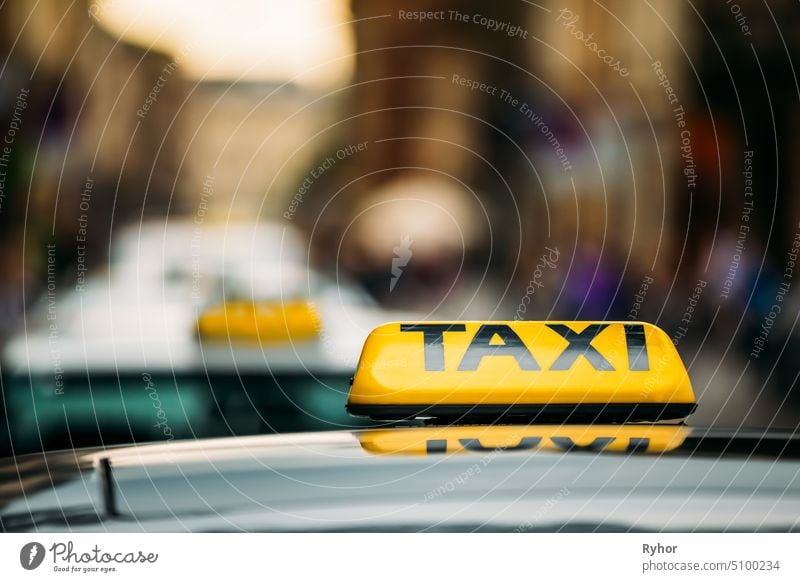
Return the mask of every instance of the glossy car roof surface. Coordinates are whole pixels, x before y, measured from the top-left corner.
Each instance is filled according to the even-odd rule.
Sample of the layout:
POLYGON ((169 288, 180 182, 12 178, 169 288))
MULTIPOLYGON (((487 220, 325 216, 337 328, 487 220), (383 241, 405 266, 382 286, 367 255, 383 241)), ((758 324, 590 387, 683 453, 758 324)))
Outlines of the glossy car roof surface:
POLYGON ((378 431, 345 431, 185 441, 97 450, 66 451, 7 459, 0 467, 0 522, 4 531, 479 531, 793 531, 800 529, 800 463, 797 438, 791 432, 687 429, 688 436, 673 450, 647 454, 500 448, 453 454, 405 454, 401 451, 375 453, 363 444, 378 431))

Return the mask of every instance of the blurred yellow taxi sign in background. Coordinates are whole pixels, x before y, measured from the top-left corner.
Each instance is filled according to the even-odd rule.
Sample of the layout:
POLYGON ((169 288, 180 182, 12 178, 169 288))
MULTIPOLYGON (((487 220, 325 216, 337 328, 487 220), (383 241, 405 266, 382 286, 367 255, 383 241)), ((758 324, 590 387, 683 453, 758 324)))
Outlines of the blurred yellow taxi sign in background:
POLYGON ((405 455, 502 451, 553 451, 568 452, 664 453, 675 449, 683 444, 691 430, 687 426, 633 424, 629 425, 555 425, 507 426, 450 426, 363 431, 357 435, 363 449, 374 454, 405 455))
POLYGON ((608 322, 449 322, 389 323, 374 329, 365 343, 349 396, 348 409, 351 414, 389 420, 413 418, 434 418, 453 421, 472 420, 522 419, 619 422, 684 418, 695 409, 695 398, 687 372, 670 338, 660 329, 648 323, 608 322))
POLYGON ((206 311, 200 315, 197 322, 198 332, 201 338, 211 339, 243 341, 262 344, 286 344, 312 340, 318 337, 321 326, 319 317, 313 305, 308 300, 295 300, 283 302, 278 300, 262 301, 246 301, 227 301, 220 305, 206 311))

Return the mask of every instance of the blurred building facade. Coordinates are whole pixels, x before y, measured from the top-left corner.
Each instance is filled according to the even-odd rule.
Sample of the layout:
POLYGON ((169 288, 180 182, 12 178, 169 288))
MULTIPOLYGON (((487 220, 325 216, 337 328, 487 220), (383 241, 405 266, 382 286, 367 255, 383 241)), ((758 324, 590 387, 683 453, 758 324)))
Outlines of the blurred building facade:
POLYGON ((171 65, 171 56, 121 43, 94 25, 86 4, 56 0, 47 3, 7 2, 2 9, 2 86, 4 127, 18 126, 10 146, 9 179, 5 182, 3 205, 0 214, 5 292, 1 298, 6 332, 20 312, 23 295, 31 302, 46 283, 46 245, 52 245, 59 275, 75 281, 79 250, 82 263, 94 269, 107 262, 106 251, 113 224, 165 213, 169 206, 183 141, 182 127, 173 125, 185 88, 178 76, 160 88, 159 105, 144 116, 137 116, 158 79, 171 65), (25 108, 18 111, 14 106, 20 95, 25 95, 25 108))

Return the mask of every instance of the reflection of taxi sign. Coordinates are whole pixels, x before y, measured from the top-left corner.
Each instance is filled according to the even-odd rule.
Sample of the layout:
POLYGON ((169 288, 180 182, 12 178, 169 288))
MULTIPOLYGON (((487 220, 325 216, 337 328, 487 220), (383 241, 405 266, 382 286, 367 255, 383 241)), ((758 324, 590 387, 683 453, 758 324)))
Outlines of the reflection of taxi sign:
POLYGON ((687 372, 671 340, 661 329, 646 323, 600 322, 428 322, 420 323, 388 323, 374 330, 366 341, 349 396, 348 409, 351 413, 380 419, 435 418, 442 420, 568 420, 573 422, 606 420, 612 422, 685 418, 695 409, 695 400, 687 372))
POLYGON ((283 302, 279 301, 230 301, 209 310, 200 315, 197 322, 198 332, 202 338, 236 340, 267 344, 301 342, 317 338, 321 325, 316 311, 310 302, 301 300, 283 302))
POLYGON ((362 448, 370 453, 396 455, 428 455, 440 453, 455 453, 505 451, 615 452, 626 454, 645 453, 664 453, 675 449, 682 445, 691 431, 688 427, 680 425, 569 425, 547 424, 527 426, 450 426, 363 431, 357 435, 362 448))

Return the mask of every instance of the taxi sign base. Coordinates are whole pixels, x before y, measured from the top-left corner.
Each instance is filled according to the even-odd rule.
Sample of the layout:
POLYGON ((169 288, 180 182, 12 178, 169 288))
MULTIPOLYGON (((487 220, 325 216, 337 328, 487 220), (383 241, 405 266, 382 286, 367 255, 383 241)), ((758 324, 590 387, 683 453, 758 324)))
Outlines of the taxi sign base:
POLYGON ((616 403, 604 404, 497 405, 348 405, 347 410, 351 415, 368 417, 374 420, 387 421, 395 421, 425 418, 438 424, 445 423, 449 424, 467 421, 480 424, 492 422, 512 423, 549 422, 603 422, 616 423, 683 419, 693 413, 697 405, 693 403, 616 403))

